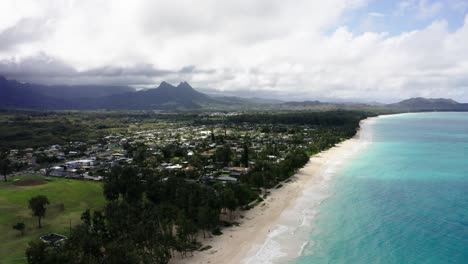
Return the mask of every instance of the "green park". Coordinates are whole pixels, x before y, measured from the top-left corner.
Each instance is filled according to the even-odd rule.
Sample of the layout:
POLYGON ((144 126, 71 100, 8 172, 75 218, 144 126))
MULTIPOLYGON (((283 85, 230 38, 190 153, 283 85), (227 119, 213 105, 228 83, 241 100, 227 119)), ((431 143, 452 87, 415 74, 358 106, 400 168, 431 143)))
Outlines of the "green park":
POLYGON ((40 236, 52 233, 56 233, 68 236, 71 228, 80 222, 80 215, 87 209, 98 209, 103 208, 105 201, 102 191, 102 183, 68 179, 28 175, 9 177, 7 182, 0 181, 0 263, 26 263, 25 252, 29 242, 33 240, 38 240, 40 236), (38 228, 38 219, 29 207, 29 200, 39 195, 46 196, 50 204, 47 205, 45 214, 41 221, 42 227, 38 228), (25 223, 23 232, 12 227, 19 223, 25 223))

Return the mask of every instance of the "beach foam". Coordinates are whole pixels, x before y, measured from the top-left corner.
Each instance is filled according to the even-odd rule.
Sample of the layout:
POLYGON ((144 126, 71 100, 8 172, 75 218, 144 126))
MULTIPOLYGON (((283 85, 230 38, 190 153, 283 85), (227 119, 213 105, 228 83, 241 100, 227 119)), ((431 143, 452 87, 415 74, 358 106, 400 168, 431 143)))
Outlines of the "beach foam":
POLYGON ((291 206, 283 211, 279 219, 275 225, 275 229, 274 235, 269 235, 262 245, 256 247, 252 254, 243 261, 248 264, 257 263, 267 264, 276 263, 284 263, 301 255, 310 243, 308 235, 314 227, 313 221, 319 213, 318 208, 323 201, 332 195, 328 187, 328 183, 346 161, 359 151, 368 145, 372 138, 372 134, 368 126, 373 122, 373 119, 369 119, 362 123, 361 129, 357 137, 349 141, 343 142, 340 146, 329 151, 312 157, 310 162, 302 169, 298 173, 299 177, 310 178, 302 192, 291 206), (323 164, 317 169, 317 164, 314 162, 318 159, 322 159, 323 164))
POLYGON ((362 130, 364 141, 373 142, 370 146, 355 156, 335 172, 335 177, 328 183, 330 195, 318 209, 319 213, 313 221, 313 228, 309 229, 306 239, 310 244, 303 243, 296 257, 273 261, 273 263, 294 263, 299 264, 322 263, 363 263, 386 264, 409 263, 466 263, 468 252, 466 248, 468 237, 463 225, 468 216, 468 201, 467 196, 468 184, 466 154, 468 147, 468 116, 464 113, 420 113, 398 116, 387 116, 371 120, 378 122, 365 123, 362 130), (370 131, 375 131, 375 135, 366 133, 370 131), (366 129, 368 124, 372 125, 371 129, 366 129))
POLYGON ((243 216, 240 226, 223 230, 223 236, 211 238, 203 242, 213 247, 209 250, 202 252, 195 252, 193 257, 183 259, 173 258, 170 263, 188 263, 192 264, 223 263, 282 263, 305 253, 309 253, 309 247, 315 243, 310 241, 308 235, 314 228, 314 221, 320 213, 318 209, 321 203, 333 194, 328 187, 328 183, 337 172, 342 164, 354 154, 366 146, 372 138, 366 128, 368 123, 372 122, 372 118, 361 122, 361 129, 355 138, 343 142, 337 146, 313 156, 305 167, 298 171, 289 182, 278 189, 272 190, 268 198, 260 205, 248 211, 242 212, 243 216))

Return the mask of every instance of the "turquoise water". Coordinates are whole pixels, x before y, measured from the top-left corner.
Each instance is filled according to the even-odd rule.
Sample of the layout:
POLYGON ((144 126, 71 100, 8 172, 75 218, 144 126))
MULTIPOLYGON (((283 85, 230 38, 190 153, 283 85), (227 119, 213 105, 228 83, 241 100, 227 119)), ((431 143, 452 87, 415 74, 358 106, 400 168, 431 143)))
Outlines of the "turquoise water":
POLYGON ((468 263, 468 113, 420 113, 379 118, 365 129, 372 129, 372 143, 344 165, 330 181, 330 197, 323 202, 319 209, 319 214, 314 221, 315 228, 311 231, 310 240, 301 257, 295 259, 292 263, 386 263, 468 263))

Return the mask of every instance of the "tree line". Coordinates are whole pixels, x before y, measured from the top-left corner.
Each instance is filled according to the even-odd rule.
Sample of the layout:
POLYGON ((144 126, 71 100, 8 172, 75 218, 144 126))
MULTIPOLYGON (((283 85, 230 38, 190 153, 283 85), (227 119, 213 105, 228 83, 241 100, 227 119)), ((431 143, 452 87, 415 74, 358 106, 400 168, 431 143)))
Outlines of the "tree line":
MULTIPOLYGON (((261 201, 259 189, 270 188, 287 179, 308 162, 310 155, 317 153, 353 136, 359 126, 359 121, 369 114, 364 113, 335 111, 320 113, 297 113, 245 115, 229 117, 225 120, 227 125, 234 125, 244 123, 265 124, 265 130, 290 129, 291 145, 287 147, 288 153, 283 159, 274 162, 268 159, 268 155, 277 155, 285 145, 278 146, 274 140, 268 143, 264 152, 258 154, 250 152, 248 138, 243 144, 244 150, 239 161, 241 165, 249 165, 249 160, 255 158, 255 163, 251 168, 250 172, 239 177, 239 183, 207 183, 199 182, 183 173, 153 170, 148 164, 143 146, 134 147, 126 146, 135 156, 134 166, 116 167, 104 178, 104 194, 108 203, 102 211, 85 211, 81 217, 81 223, 73 228, 68 239, 60 244, 48 244, 38 241, 31 242, 26 252, 29 264, 68 263, 78 264, 85 263, 168 263, 171 257, 177 254, 184 257, 201 248, 201 244, 197 241, 197 235, 209 236, 221 233, 219 228, 229 224, 239 209, 247 209, 256 201, 261 201), (311 142, 306 142, 302 133, 294 126, 304 124, 314 128, 311 142), (282 126, 277 124, 286 124, 286 128, 282 126)), ((214 160, 224 165, 230 164, 233 154, 228 145, 224 145, 214 153, 214 160)), ((178 150, 169 148, 162 151, 163 160, 179 155, 178 150)), ((223 136, 216 137, 212 134, 212 140, 222 142, 223 136)))
POLYGON ((179 177, 163 178, 136 167, 129 166, 121 168, 115 168, 106 178, 104 185, 104 194, 108 202, 103 211, 86 211, 81 215, 82 223, 74 227, 68 239, 61 244, 49 245, 39 241, 31 242, 26 252, 29 263, 37 264, 54 263, 167 263, 171 257, 177 254, 185 256, 200 248, 201 244, 196 240, 197 234, 201 233, 205 236, 210 236, 214 233, 219 233, 218 227, 227 224, 220 215, 225 212, 229 220, 237 209, 246 205, 257 198, 257 194, 244 184, 224 184, 204 185, 179 177))

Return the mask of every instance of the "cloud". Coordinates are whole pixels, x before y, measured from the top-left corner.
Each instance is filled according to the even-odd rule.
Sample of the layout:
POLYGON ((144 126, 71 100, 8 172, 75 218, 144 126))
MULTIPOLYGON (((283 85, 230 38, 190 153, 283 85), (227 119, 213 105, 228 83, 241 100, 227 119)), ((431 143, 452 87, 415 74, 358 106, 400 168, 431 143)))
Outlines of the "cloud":
POLYGON ((450 0, 448 3, 449 8, 456 12, 458 12, 465 13, 468 9, 468 1, 464 0, 450 0))
POLYGON ((56 77, 73 76, 77 74, 77 72, 74 68, 63 61, 50 57, 43 53, 41 53, 36 56, 22 58, 21 60, 14 58, 0 60, 0 73, 9 77, 15 78, 34 77, 56 77))
POLYGON ((179 73, 176 71, 157 69, 151 64, 140 64, 129 66, 106 66, 80 71, 61 60, 42 53, 37 56, 26 57, 20 60, 10 59, 0 60, 0 74, 9 78, 32 82, 39 82, 45 84, 101 84, 144 85, 154 85, 154 78, 164 78, 179 73))
MULTIPOLYGON (((406 18, 424 19, 427 26, 391 35, 384 32, 366 32, 357 34, 347 24, 346 16, 367 6, 367 0, 290 1, 270 0, 249 1, 183 0, 164 1, 160 0, 112 1, 99 0, 61 1, 22 1, 0 0, 0 33, 10 37, 0 39, 0 73, 22 80, 46 83, 86 83, 125 84, 137 86, 153 86, 164 80, 172 82, 188 81, 195 87, 235 94, 243 93, 301 100, 321 98, 335 98, 343 100, 368 100, 391 101, 411 96, 451 97, 468 102, 468 53, 468 20, 455 31, 448 29, 445 20, 433 20, 441 11, 439 2, 419 0, 403 1, 400 7, 406 18)), ((383 14, 364 12, 371 19, 385 21, 383 14)))
POLYGON ((174 73, 173 71, 156 69, 153 65, 149 64, 138 64, 130 67, 114 66, 106 66, 92 69, 81 72, 80 71, 80 75, 89 76, 104 76, 108 77, 125 76, 138 76, 153 77, 164 76, 169 74, 174 73))
POLYGON ((371 17, 376 17, 378 18, 385 17, 385 14, 378 12, 371 12, 367 14, 371 17))
POLYGON ((401 2, 400 2, 398 6, 397 15, 403 16, 410 14, 415 14, 416 18, 426 20, 424 19, 429 19, 433 18, 438 15, 443 9, 446 4, 440 1, 422 0, 406 0, 401 2))
POLYGON ((47 24, 43 23, 42 19, 32 18, 24 18, 20 20, 14 25, 0 32, 0 50, 8 50, 16 46, 26 43, 30 44, 41 39, 46 35, 47 29, 47 24))

